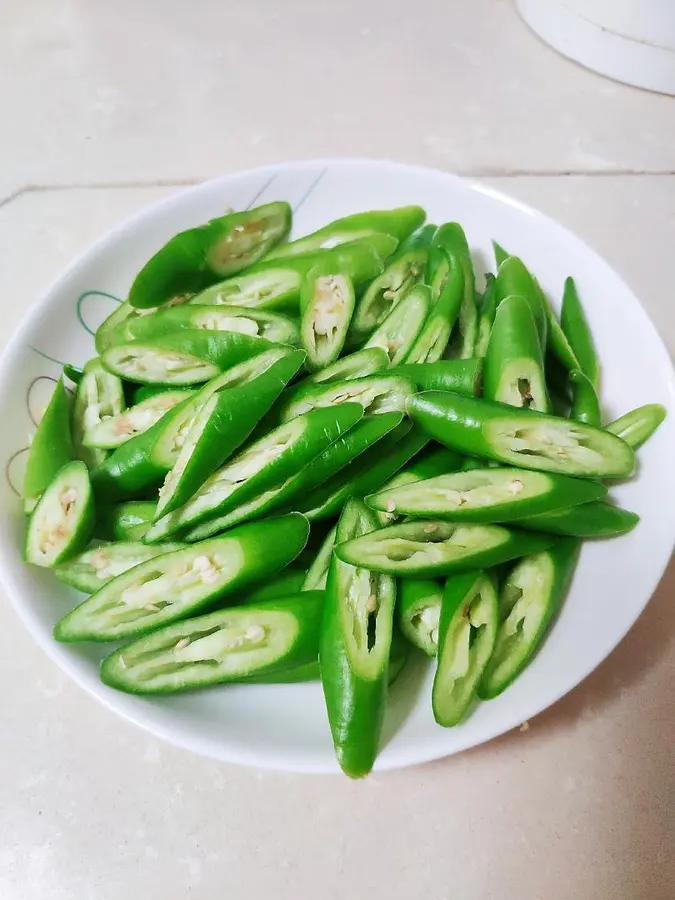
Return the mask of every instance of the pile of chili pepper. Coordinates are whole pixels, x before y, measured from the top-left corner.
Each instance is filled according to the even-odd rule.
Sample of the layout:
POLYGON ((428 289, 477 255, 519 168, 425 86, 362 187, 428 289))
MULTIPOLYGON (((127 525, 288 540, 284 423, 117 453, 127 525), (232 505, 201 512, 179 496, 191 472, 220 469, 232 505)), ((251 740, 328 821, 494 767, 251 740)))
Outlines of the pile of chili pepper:
POLYGON ((525 262, 495 245, 497 270, 478 291, 468 239, 459 223, 428 224, 420 207, 357 213, 288 243, 292 211, 282 202, 227 215, 175 236, 150 259, 135 278, 126 301, 96 331, 96 356, 81 369, 66 367, 32 442, 23 489, 28 522, 25 557, 88 596, 55 624, 57 641, 123 642, 101 664, 101 678, 114 688, 147 696, 217 684, 321 681, 338 762, 349 776, 364 776, 377 757, 389 687, 414 651, 436 659, 431 704, 438 725, 456 727, 477 703, 503 692, 533 659, 565 595, 583 540, 622 535, 636 526, 639 517, 608 502, 606 481, 632 475, 636 451, 666 416, 662 406, 646 405, 606 424, 599 398, 600 366, 574 280, 566 280, 560 320, 525 262), (76 384, 72 404, 64 378, 76 384))

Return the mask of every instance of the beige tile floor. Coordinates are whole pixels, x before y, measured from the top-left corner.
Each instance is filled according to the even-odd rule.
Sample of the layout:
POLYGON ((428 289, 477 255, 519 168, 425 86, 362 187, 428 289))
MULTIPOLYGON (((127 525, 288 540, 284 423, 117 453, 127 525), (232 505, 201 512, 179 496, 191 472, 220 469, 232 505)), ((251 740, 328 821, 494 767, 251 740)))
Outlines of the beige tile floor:
MULTIPOLYGON (((556 217, 600 251, 634 288, 675 353, 675 303, 669 271, 675 239, 675 100, 614 85, 552 54, 527 31, 506 1, 345 0, 339 7, 299 0, 226 3, 32 1, 29 5, 0 2, 0 344, 6 341, 27 307, 66 262, 100 232, 179 185, 255 163, 320 154, 373 155, 429 164, 483 178, 556 217)), ((363 900, 670 900, 675 894, 675 700, 675 569, 671 569, 641 619, 619 648, 581 687, 519 731, 458 757, 353 784, 346 780, 265 774, 217 764, 173 750, 114 717, 65 679, 33 643, 5 602, 0 608, 0 709, 0 900, 155 900, 231 898, 238 900, 363 900)))

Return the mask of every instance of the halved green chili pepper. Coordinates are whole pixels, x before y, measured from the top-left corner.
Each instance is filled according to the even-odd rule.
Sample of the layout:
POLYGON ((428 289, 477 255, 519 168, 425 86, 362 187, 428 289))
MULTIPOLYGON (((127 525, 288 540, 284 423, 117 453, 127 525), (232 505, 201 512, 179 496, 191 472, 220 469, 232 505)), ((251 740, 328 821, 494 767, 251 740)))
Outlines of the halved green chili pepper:
POLYGON ((493 239, 492 244, 497 269, 510 255, 497 241, 493 239))
POLYGON ((176 392, 180 391, 186 397, 192 394, 194 390, 194 386, 184 386, 172 387, 168 385, 158 384, 137 384, 132 386, 132 393, 131 397, 133 405, 138 404, 150 398, 166 392, 176 392))
MULTIPOLYGON (((94 337, 97 354, 103 354, 114 341, 114 337, 124 323, 155 313, 155 309, 136 309, 126 300, 118 305, 116 309, 107 317, 97 329, 94 337)), ((167 308, 166 304, 159 309, 167 308)))
POLYGON ((591 332, 573 279, 569 276, 565 281, 561 312, 561 323, 562 329, 578 362, 578 366, 590 381, 596 391, 599 385, 600 367, 591 332))
POLYGON ((295 321, 287 316, 267 311, 232 305, 189 305, 157 311, 151 315, 128 319, 111 334, 109 346, 121 344, 136 340, 152 342, 159 335, 186 329, 237 333, 263 338, 273 343, 298 345, 300 341, 299 329, 295 321))
POLYGON ((463 295, 458 317, 459 332, 461 339, 458 356, 462 358, 469 358, 474 356, 478 322, 478 316, 475 298, 475 277, 469 245, 462 226, 456 222, 449 222, 438 227, 433 238, 433 245, 442 247, 449 255, 451 262, 456 259, 461 266, 463 273, 463 295))
POLYGON ((398 583, 398 600, 397 609, 399 626, 404 635, 411 643, 430 657, 435 657, 438 650, 439 625, 443 590, 439 582, 429 579, 402 578, 398 583))
POLYGON ((376 489, 390 478, 414 456, 421 451, 428 442, 426 436, 411 428, 408 420, 404 420, 385 437, 309 495, 302 503, 296 503, 311 521, 326 519, 338 514, 350 497, 360 497, 376 489))
POLYGON ((121 379, 105 370, 99 359, 91 359, 84 367, 84 374, 77 387, 72 415, 72 433, 75 455, 91 468, 101 463, 108 456, 105 451, 89 448, 84 445, 84 437, 87 432, 106 418, 115 416, 123 410, 126 404, 121 379))
POLYGON ((229 275, 233 275, 256 262, 288 234, 291 226, 291 209, 286 202, 274 202, 246 211, 231 213, 175 235, 146 263, 136 277, 129 291, 129 303, 134 307, 156 307, 174 298, 194 293, 229 275))
POLYGON ((263 582, 253 586, 243 592, 240 599, 242 603, 250 604, 264 602, 292 595, 301 591, 306 574, 303 569, 290 566, 274 576, 272 580, 266 578, 263 582))
POLYGON ((531 530, 583 538, 598 538, 622 535, 631 531, 639 523, 639 516, 635 513, 615 506, 611 503, 599 500, 570 508, 532 516, 518 520, 516 524, 520 527, 531 530))
POLYGON ((142 635, 161 626, 196 613, 217 599, 282 569, 294 559, 305 545, 309 531, 307 520, 298 513, 262 522, 248 523, 223 536, 153 558, 118 576, 56 623, 54 634, 57 640, 67 642, 116 640, 142 635))
POLYGON ((124 542, 140 542, 150 527, 155 516, 157 505, 155 501, 147 501, 138 500, 124 502, 115 506, 110 512, 111 527, 114 540, 124 542))
POLYGON ((63 375, 73 383, 77 385, 83 377, 84 371, 80 368, 68 363, 65 363, 62 368, 63 375))
POLYGON ((370 334, 391 314, 398 304, 423 276, 431 239, 436 230, 435 226, 427 225, 411 235, 409 239, 403 242, 383 273, 372 282, 357 305, 352 324, 352 330, 355 337, 360 338, 370 334))
POLYGON ((366 502, 371 509, 419 517, 439 518, 451 521, 484 522, 509 522, 524 517, 566 508, 597 500, 607 495, 607 488, 599 482, 572 478, 563 475, 510 468, 485 468, 476 470, 444 474, 407 484, 397 486, 366 497, 366 502))
POLYGON ((366 342, 365 348, 381 347, 387 354, 390 366, 394 366, 405 359, 414 345, 423 329, 431 308, 430 290, 426 285, 418 284, 411 287, 366 342))
MULTIPOLYGON (((185 504, 216 469, 246 440, 262 417, 267 413, 286 385, 302 365, 305 354, 301 351, 289 351, 281 355, 271 351, 267 356, 270 362, 251 379, 242 384, 224 387, 212 394, 200 408, 190 426, 175 463, 160 488, 157 518, 185 504)), ((261 360, 263 355, 256 357, 261 360)))
POLYGON ((548 323, 548 306, 530 272, 519 257, 509 256, 500 264, 495 281, 495 288, 498 304, 507 297, 516 295, 521 296, 527 301, 533 316, 539 337, 542 354, 547 345, 548 323))
POLYGON ((485 357, 496 313, 497 305, 497 295, 496 291, 495 278, 492 274, 488 273, 486 276, 486 285, 482 297, 478 320, 476 342, 474 353, 475 357, 481 358, 485 357))
POLYGON ((296 473, 361 418, 362 412, 358 404, 345 404, 331 409, 318 409, 281 426, 240 452, 214 473, 182 507, 158 520, 145 536, 146 541, 153 542, 195 526, 203 521, 222 516, 242 503, 250 500, 289 475, 296 473))
POLYGON ((186 391, 177 391, 167 390, 148 398, 114 415, 107 415, 85 431, 82 442, 85 447, 103 449, 115 449, 137 435, 145 432, 157 422, 170 410, 186 399, 186 391))
POLYGON ((483 360, 479 359, 456 360, 440 360, 428 363, 399 365, 392 369, 390 374, 403 376, 411 380, 419 391, 436 390, 446 390, 477 397, 481 392, 482 386, 483 360))
POLYGON ((424 278, 424 282, 429 285, 431 293, 431 301, 433 306, 437 302, 446 285, 450 270, 450 259, 448 254, 444 248, 434 243, 433 242, 428 251, 426 269, 424 278))
MULTIPOLYGON (((337 759, 343 771, 351 777, 362 777, 371 770, 377 754, 385 712, 396 587, 394 579, 350 565, 333 555, 328 577, 319 658, 324 695, 337 759)), ((349 541, 378 527, 374 517, 362 502, 352 498, 345 507, 337 526, 337 544, 349 541)))
POLYGON ((267 255, 267 260, 278 259, 323 249, 329 249, 348 242, 354 241, 380 233, 386 234, 396 238, 399 242, 404 240, 424 222, 427 213, 419 206, 408 206, 390 210, 361 212, 334 221, 310 234, 280 246, 267 255))
POLYGON ((150 546, 139 542, 113 542, 90 548, 60 564, 54 570, 56 576, 63 582, 82 592, 92 594, 121 574, 142 563, 161 555, 180 549, 182 545, 178 543, 167 543, 150 546))
POLYGON ((308 273, 303 283, 300 298, 301 321, 300 328, 302 344, 307 354, 307 367, 311 370, 321 369, 335 362, 342 351, 355 304, 355 295, 354 286, 348 275, 336 270, 332 265, 319 264, 308 273))
POLYGON ((501 402, 519 408, 548 412, 550 408, 545 379, 542 351, 535 323, 529 304, 522 296, 514 295, 503 299, 497 309, 485 357, 483 376, 483 395, 485 399, 501 402))
POLYGON ((647 404, 629 412, 605 426, 606 430, 619 437, 636 450, 644 444, 654 433, 665 419, 667 414, 665 407, 659 404, 647 404))
POLYGON ((355 424, 300 470, 252 499, 238 506, 223 516, 209 520, 183 535, 185 540, 199 540, 230 527, 235 524, 280 509, 290 511, 307 502, 305 498, 314 496, 314 491, 351 463, 402 422, 403 415, 395 412, 366 417, 355 424))
POLYGON ((414 392, 414 387, 408 379, 398 376, 377 374, 360 378, 334 382, 324 385, 310 385, 301 392, 294 395, 291 400, 281 411, 281 421, 286 422, 313 409, 338 406, 343 403, 352 402, 361 404, 365 413, 372 414, 404 410, 406 402, 414 392))
POLYGON ((307 572, 301 587, 302 591, 317 590, 324 590, 327 583, 328 573, 330 566, 337 533, 337 526, 334 526, 327 534, 317 553, 315 558, 307 572))
POLYGON ((368 376, 387 369, 389 361, 388 355, 380 348, 362 349, 342 357, 332 364, 316 372, 312 373, 294 385, 291 394, 292 399, 298 396, 310 385, 325 384, 351 380, 368 376))
POLYGON ((501 693, 509 686, 528 664, 544 638, 549 623, 562 603, 578 558, 580 543, 573 539, 559 539, 548 550, 529 555, 516 564, 501 587, 499 594, 499 613, 500 621, 495 646, 478 688, 478 695, 483 699, 490 699, 501 693))
POLYGON ((151 340, 138 340, 110 347, 102 356, 101 360, 106 369, 130 381, 151 384, 184 385, 199 384, 215 377, 224 370, 275 346, 262 338, 231 332, 211 332, 195 329, 186 329, 158 335, 151 340))
POLYGON ((599 401, 596 391, 591 381, 581 369, 574 369, 569 372, 569 378, 572 384, 573 397, 570 416, 573 420, 597 427, 601 426, 602 419, 599 401))
POLYGON ((70 413, 68 396, 61 377, 56 384, 52 395, 38 426, 30 447, 23 481, 22 492, 26 512, 32 511, 43 493, 61 468, 73 459, 74 451, 70 428, 70 413))
POLYGON ((450 257, 450 266, 444 286, 424 325, 422 330, 405 359, 406 363, 431 363, 440 359, 446 350, 454 327, 462 307, 465 285, 463 264, 456 254, 450 257))
MULTIPOLYGON (((424 452, 380 487, 380 491, 391 491, 401 486, 409 485, 450 472, 460 470, 463 464, 463 457, 448 448, 436 446, 428 452, 424 452)), ((401 518, 396 512, 375 510, 378 523, 382 526, 393 523, 401 518)))
POLYGON ((29 520, 26 538, 24 555, 27 562, 42 567, 52 567, 78 552, 86 546, 91 538, 95 516, 92 490, 86 465, 81 461, 71 461, 60 468, 41 496, 29 520))
POLYGON ((500 612, 496 583, 492 574, 480 572, 470 572, 449 578, 446 582, 443 595, 438 633, 438 660, 432 691, 432 707, 436 722, 445 727, 456 726, 466 715, 495 646, 499 626, 500 612))
POLYGON ((583 424, 528 410, 520 410, 447 392, 427 392, 413 396, 407 403, 408 415, 431 436, 454 449, 469 455, 492 459, 524 468, 585 477, 607 477, 629 475, 635 468, 635 455, 627 444, 609 433, 583 424))
POLYGON ((546 548, 553 543, 554 538, 544 534, 520 532, 498 525, 451 523, 441 519, 411 521, 386 527, 362 537, 336 543, 335 552, 340 559, 354 565, 397 576, 435 576, 485 568, 546 548))
POLYGON ((255 604, 214 612, 169 625, 117 650, 105 659, 100 667, 103 682, 114 688, 136 694, 168 694, 216 684, 238 681, 248 676, 288 670, 315 661, 325 600, 322 592, 306 592, 255 604))

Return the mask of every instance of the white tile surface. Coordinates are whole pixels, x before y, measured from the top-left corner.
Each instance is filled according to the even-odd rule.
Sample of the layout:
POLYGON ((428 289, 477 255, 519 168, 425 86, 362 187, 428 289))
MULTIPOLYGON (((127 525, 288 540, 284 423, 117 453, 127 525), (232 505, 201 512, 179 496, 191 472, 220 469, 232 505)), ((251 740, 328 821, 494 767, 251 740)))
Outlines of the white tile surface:
MULTIPOLYGON (((675 176, 617 176, 616 171, 675 171, 675 101, 606 82, 547 51, 516 18, 506 0, 419 2, 346 0, 338 7, 300 1, 235 3, 33 2, 0 7, 0 109, 4 126, 0 143, 0 198, 22 193, 0 208, 0 344, 4 343, 27 307, 72 255, 108 227, 170 189, 158 187, 23 191, 29 185, 185 181, 280 158, 328 154, 388 156, 468 172, 600 172, 592 177, 498 177, 492 183, 555 216, 599 250, 631 284, 675 352, 675 320, 669 266, 675 239, 675 176)), ((159 743, 107 713, 62 677, 34 645, 5 602, 0 608, 0 677, 4 726, 0 730, 0 900, 171 900, 175 898, 439 900, 671 900, 675 892, 674 770, 675 570, 671 570, 640 621, 611 658, 575 692, 518 732, 456 758, 355 784, 336 778, 305 778, 249 772, 194 758, 159 743)))

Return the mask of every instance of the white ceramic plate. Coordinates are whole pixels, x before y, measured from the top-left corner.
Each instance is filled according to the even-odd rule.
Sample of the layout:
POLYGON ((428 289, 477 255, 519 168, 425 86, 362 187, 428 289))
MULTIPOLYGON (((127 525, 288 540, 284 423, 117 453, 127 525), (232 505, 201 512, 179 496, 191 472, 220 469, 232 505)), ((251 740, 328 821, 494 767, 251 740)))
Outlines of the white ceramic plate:
POLYGON ((447 730, 435 725, 430 708, 431 668, 414 667, 393 687, 377 769, 391 769, 448 755, 488 740, 542 711, 586 677, 615 647, 645 607, 667 563, 675 537, 675 414, 673 370, 666 351, 641 305, 612 269, 580 240, 550 219, 495 191, 438 171, 374 161, 328 160, 279 165, 227 176, 179 193, 139 214, 99 240, 58 279, 15 334, 0 364, 0 458, 7 466, 8 477, 0 479, 0 568, 3 584, 27 627, 50 656, 79 683, 114 710, 157 735, 196 752, 227 761, 288 771, 327 772, 336 770, 320 685, 225 687, 178 697, 146 700, 113 691, 100 684, 97 672, 101 649, 62 646, 51 640, 52 625, 79 597, 46 572, 23 565, 20 555, 25 525, 15 491, 34 418, 44 404, 64 360, 80 366, 94 353, 91 333, 124 295, 139 268, 172 234, 223 213, 225 207, 244 208, 272 200, 286 199, 295 209, 293 236, 301 235, 337 217, 360 210, 415 203, 426 207, 430 221, 460 220, 467 232, 479 272, 492 265, 491 237, 524 258, 557 304, 566 275, 574 274, 592 326, 603 367, 603 406, 608 419, 646 402, 660 402, 669 409, 669 419, 641 451, 639 476, 611 491, 619 503, 640 513, 643 521, 633 533, 619 539, 585 545, 570 595, 541 653, 520 678, 501 697, 479 706, 461 726, 447 730))

